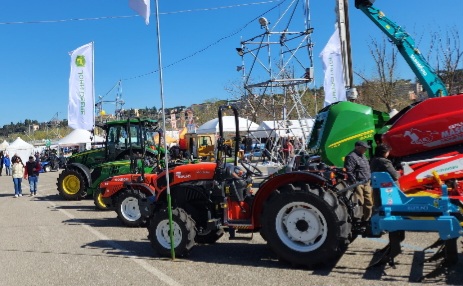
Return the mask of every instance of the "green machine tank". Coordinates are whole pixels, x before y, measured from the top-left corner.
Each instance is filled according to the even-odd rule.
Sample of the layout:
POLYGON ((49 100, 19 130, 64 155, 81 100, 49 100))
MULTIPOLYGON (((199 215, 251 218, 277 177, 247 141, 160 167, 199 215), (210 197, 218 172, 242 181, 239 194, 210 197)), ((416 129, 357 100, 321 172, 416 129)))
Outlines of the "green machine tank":
POLYGON ((387 113, 374 110, 370 107, 346 101, 332 104, 320 110, 316 117, 312 131, 309 137, 308 149, 311 154, 321 156, 321 160, 329 165, 338 166, 343 166, 344 162, 344 158, 353 148, 355 142, 359 140, 366 141, 372 146, 376 146, 375 134, 378 134, 381 129, 389 119, 389 115, 387 113))
POLYGON ((109 122, 100 127, 104 130, 105 136, 104 147, 80 152, 69 157, 65 168, 60 174, 57 180, 57 188, 59 193, 64 199, 71 200, 78 200, 87 196, 92 195, 98 209, 106 209, 99 198, 98 189, 99 183, 108 177, 123 174, 129 173, 134 169, 130 165, 130 159, 146 152, 146 156, 152 163, 146 165, 145 172, 150 172, 157 164, 161 162, 161 158, 165 153, 164 149, 154 143, 153 134, 159 132, 157 121, 149 119, 131 118, 129 119, 109 122))

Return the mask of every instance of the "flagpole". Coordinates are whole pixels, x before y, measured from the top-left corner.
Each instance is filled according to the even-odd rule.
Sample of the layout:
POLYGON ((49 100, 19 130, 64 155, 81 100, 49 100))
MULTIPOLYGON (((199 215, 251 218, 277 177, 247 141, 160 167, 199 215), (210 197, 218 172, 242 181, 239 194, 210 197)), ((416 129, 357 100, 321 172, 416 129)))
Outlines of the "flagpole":
MULTIPOLYGON (((164 135, 166 132, 166 123, 164 101, 163 77, 162 60, 161 45, 160 28, 159 13, 158 4, 158 0, 155 0, 155 6, 157 37, 158 56, 159 74, 160 87, 161 105, 162 113, 163 127, 164 135)), ((175 259, 175 249, 173 235, 172 209, 171 200, 169 176, 169 172, 167 156, 167 141, 164 136, 164 151, 166 171, 167 196, 169 224, 169 230, 171 250, 171 255, 172 259, 175 259)))
MULTIPOLYGON (((93 107, 93 126, 92 131, 94 142, 95 144, 95 129, 96 125, 95 112, 95 81, 94 64, 95 60, 94 55, 94 41, 92 41, 92 75, 93 99, 92 105, 93 107)), ((90 148, 92 148, 92 143, 91 146, 90 148)))

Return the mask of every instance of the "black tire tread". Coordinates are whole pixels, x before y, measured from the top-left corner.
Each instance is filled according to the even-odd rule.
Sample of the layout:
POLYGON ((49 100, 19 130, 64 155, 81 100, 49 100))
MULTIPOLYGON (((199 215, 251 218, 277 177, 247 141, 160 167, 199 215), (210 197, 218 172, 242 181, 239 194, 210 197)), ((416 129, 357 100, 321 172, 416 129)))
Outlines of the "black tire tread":
MULTIPOLYGON (((195 244, 195 238, 196 234, 195 227, 195 223, 193 219, 182 208, 176 208, 172 210, 172 220, 179 224, 181 228, 183 227, 185 232, 184 234, 186 239, 183 244, 182 242, 176 247, 175 252, 176 256, 183 257, 188 255, 195 244)), ((168 212, 167 208, 162 208, 157 211, 152 218, 150 223, 148 227, 148 237, 154 250, 162 256, 167 257, 171 256, 171 250, 164 248, 159 244, 157 243, 156 236, 156 230, 157 224, 168 218, 168 212)))
POLYGON ((320 187, 306 184, 302 185, 297 185, 289 184, 292 186, 283 189, 295 189, 291 192, 282 192, 276 195, 272 195, 264 205, 261 221, 262 228, 261 233, 266 240, 271 249, 276 253, 280 260, 288 262, 294 266, 299 266, 313 268, 325 263, 329 263, 340 255, 345 249, 348 243, 351 230, 351 225, 348 220, 348 215, 347 208, 339 201, 334 193, 328 190, 324 190, 320 187), (322 212, 329 226, 327 241, 317 249, 306 253, 299 253, 283 245, 278 237, 272 228, 272 223, 275 224, 275 214, 281 209, 278 205, 282 203, 282 200, 288 200, 288 204, 291 200, 299 200, 302 198, 314 204, 321 206, 318 210, 322 212))
POLYGON ((144 194, 137 190, 126 189, 120 191, 116 199, 115 210, 118 216, 117 217, 125 226, 132 227, 143 227, 147 225, 148 218, 146 217, 140 216, 140 218, 135 221, 130 221, 125 218, 124 217, 121 210, 121 205, 124 200, 130 197, 134 197, 138 200, 142 199, 146 197, 145 194, 144 194))
POLYGON ((66 200, 79 200, 86 196, 86 181, 84 177, 79 171, 71 169, 64 169, 59 175, 57 179, 57 189, 61 197, 62 197, 66 200), (65 192, 62 186, 63 184, 63 180, 64 180, 66 176, 71 175, 71 174, 76 176, 79 178, 80 182, 80 188, 78 192, 76 194, 72 195, 65 192))

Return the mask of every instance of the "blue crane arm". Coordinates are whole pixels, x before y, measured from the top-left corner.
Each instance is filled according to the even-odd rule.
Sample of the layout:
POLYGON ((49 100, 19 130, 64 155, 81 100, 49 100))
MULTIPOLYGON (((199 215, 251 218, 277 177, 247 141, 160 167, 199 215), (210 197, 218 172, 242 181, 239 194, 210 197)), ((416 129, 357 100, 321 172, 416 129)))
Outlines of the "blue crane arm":
POLYGON ((415 46, 415 42, 408 33, 395 23, 385 16, 385 14, 376 8, 372 6, 374 0, 355 0, 355 7, 363 12, 382 30, 397 47, 399 51, 413 71, 427 93, 429 97, 433 97, 448 96, 448 90, 443 82, 422 55, 420 51, 415 46))

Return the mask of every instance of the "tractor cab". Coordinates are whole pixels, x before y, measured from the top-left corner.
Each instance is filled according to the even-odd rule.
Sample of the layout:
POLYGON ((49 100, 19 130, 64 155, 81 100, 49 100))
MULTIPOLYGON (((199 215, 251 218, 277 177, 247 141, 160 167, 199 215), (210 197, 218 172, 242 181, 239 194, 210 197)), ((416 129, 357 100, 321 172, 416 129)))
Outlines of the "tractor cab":
POLYGON ((142 140, 148 141, 151 136, 148 134, 152 134, 157 128, 157 122, 150 120, 130 119, 126 121, 117 121, 108 123, 103 127, 106 131, 106 142, 107 142, 105 150, 106 156, 109 160, 113 160, 130 159, 129 152, 143 152, 142 147, 142 140))

